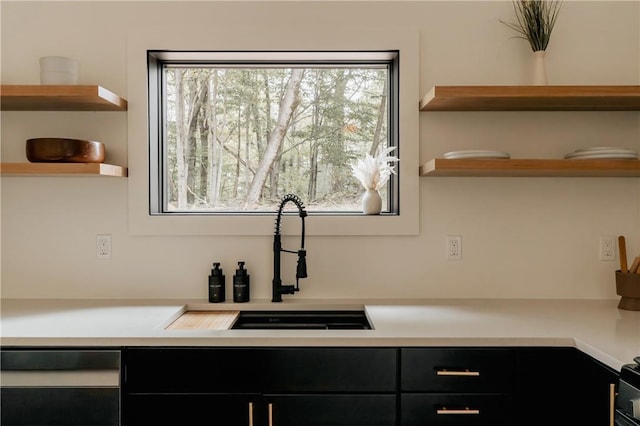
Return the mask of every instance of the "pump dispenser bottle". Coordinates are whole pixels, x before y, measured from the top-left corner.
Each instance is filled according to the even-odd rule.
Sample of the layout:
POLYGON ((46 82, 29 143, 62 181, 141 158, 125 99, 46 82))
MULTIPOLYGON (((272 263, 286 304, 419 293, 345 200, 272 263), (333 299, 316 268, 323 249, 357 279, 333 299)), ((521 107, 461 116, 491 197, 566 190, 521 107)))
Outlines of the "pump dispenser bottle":
POLYGON ((225 276, 222 271, 219 267, 220 263, 216 262, 212 265, 214 266, 209 277, 209 303, 220 303, 225 301, 225 276))
POLYGON ((239 303, 249 302, 250 298, 250 277, 247 273, 247 270, 243 268, 245 262, 241 261, 238 264, 238 268, 233 278, 233 298, 234 302, 239 303))

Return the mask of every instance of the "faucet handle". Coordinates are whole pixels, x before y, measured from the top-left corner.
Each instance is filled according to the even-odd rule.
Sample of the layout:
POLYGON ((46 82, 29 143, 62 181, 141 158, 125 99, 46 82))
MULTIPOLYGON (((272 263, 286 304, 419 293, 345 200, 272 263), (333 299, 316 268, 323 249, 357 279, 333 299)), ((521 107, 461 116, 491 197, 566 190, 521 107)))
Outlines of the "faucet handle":
POLYGON ((306 258, 306 250, 302 249, 298 251, 298 257, 297 270, 296 277, 297 279, 302 278, 306 278, 308 277, 307 273, 306 258))

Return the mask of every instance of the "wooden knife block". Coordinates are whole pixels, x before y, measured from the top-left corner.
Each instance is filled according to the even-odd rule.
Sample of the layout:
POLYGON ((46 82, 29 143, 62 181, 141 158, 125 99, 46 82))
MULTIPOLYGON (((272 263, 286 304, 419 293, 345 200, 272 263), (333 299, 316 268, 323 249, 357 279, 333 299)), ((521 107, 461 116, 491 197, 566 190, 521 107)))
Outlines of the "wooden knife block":
POLYGON ((621 299, 618 305, 619 310, 620 309, 635 311, 640 311, 640 274, 622 273, 619 269, 616 273, 616 288, 617 294, 621 296, 621 299))

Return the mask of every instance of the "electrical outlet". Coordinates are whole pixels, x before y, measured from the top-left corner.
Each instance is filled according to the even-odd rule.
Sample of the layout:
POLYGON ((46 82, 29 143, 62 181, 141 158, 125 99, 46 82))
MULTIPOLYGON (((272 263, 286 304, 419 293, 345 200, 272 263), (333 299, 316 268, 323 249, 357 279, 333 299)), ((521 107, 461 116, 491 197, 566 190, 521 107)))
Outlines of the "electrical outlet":
POLYGON ((602 261, 612 261, 616 260, 616 238, 613 236, 600 236, 599 255, 599 259, 602 261))
POLYGON ((462 254, 461 240, 461 236, 447 236, 446 243, 447 243, 446 247, 447 251, 447 260, 461 260, 462 254))
POLYGON ((96 235, 96 255, 98 259, 111 259, 112 252, 111 239, 111 235, 96 235))

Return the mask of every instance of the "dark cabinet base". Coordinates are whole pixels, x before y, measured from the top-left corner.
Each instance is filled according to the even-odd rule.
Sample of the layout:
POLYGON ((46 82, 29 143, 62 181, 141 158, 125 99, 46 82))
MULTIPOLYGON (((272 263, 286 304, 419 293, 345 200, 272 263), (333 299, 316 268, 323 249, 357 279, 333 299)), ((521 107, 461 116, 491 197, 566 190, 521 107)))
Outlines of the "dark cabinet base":
POLYGON ((122 408, 123 426, 190 426, 201 423, 240 426, 425 426, 429 425, 492 426, 601 426, 609 424, 609 386, 617 381, 617 373, 574 348, 459 348, 455 347, 373 348, 200 348, 124 348, 125 363, 122 408))
POLYGON ((126 348, 123 357, 126 366, 123 387, 123 426, 192 426, 196 424, 217 424, 224 426, 397 426, 397 348, 126 348))

